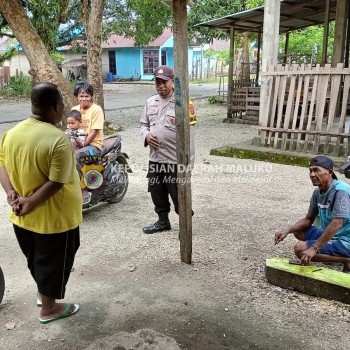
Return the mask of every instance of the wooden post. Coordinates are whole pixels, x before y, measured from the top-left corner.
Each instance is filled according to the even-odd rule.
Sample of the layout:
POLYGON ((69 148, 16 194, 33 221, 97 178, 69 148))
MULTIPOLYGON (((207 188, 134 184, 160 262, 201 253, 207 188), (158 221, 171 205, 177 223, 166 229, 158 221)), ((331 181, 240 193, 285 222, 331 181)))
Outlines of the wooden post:
POLYGON ((258 36, 258 44, 257 59, 257 63, 256 80, 256 84, 254 85, 258 86, 260 85, 259 82, 260 66, 260 61, 261 45, 261 31, 259 31, 258 36))
POLYGON ((347 0, 338 0, 337 3, 336 13, 335 26, 335 33, 333 54, 332 67, 336 67, 338 63, 343 63, 344 61, 345 34, 346 33, 347 5, 347 0))
POLYGON ((286 32, 286 38, 284 52, 284 60, 283 60, 286 65, 287 62, 288 47, 289 45, 289 32, 286 32))
POLYGON ((228 81, 227 102, 227 118, 232 118, 232 110, 231 112, 232 104, 233 84, 233 75, 234 55, 234 39, 235 31, 234 26, 231 26, 230 31, 230 51, 229 60, 228 81))
POLYGON ((344 63, 345 61, 345 67, 349 67, 349 59, 350 41, 350 5, 348 5, 347 24, 347 32, 346 39, 347 37, 345 48, 345 58, 344 63))
MULTIPOLYGON (((269 92, 272 88, 273 78, 267 78, 266 73, 270 64, 276 65, 277 63, 279 31, 280 17, 280 0, 265 0, 264 11, 263 38, 262 63, 262 68, 261 91, 260 97, 259 120, 259 125, 263 126, 267 125, 270 107, 268 97, 269 92)), ((264 139, 266 133, 264 130, 261 134, 261 138, 264 139)))
POLYGON ((323 40, 323 44, 321 62, 323 67, 327 62, 327 58, 328 44, 329 28, 330 10, 330 0, 326 0, 325 9, 324 31, 323 40))
POLYGON ((189 170, 190 160, 189 113, 189 98, 188 75, 188 40, 187 17, 187 0, 177 0, 172 2, 173 16, 174 46, 175 89, 175 111, 176 117, 177 139, 178 180, 179 218, 180 234, 179 232, 181 261, 190 264, 192 257, 192 217, 191 178, 191 171, 189 170))
POLYGON ((263 59, 270 59, 272 64, 277 64, 278 48, 279 36, 280 14, 280 0, 265 0, 264 11, 263 37, 263 59))

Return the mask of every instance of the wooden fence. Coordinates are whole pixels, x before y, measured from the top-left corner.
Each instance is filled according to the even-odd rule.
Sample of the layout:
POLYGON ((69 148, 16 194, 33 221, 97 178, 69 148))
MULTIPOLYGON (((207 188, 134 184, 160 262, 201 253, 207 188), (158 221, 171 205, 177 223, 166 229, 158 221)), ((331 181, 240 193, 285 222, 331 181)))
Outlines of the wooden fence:
POLYGON ((10 67, 8 66, 3 66, 5 67, 0 67, 0 87, 2 87, 4 86, 9 82, 10 78, 10 67))
POLYGON ((343 64, 338 64, 337 68, 331 68, 330 65, 321 66, 301 65, 283 65, 269 66, 265 75, 271 88, 268 92, 267 105, 264 114, 259 117, 260 141, 262 145, 269 146, 286 151, 293 151, 316 154, 323 153, 338 156, 346 156, 350 154, 349 131, 349 124, 346 119, 349 105, 350 68, 343 68, 343 64))

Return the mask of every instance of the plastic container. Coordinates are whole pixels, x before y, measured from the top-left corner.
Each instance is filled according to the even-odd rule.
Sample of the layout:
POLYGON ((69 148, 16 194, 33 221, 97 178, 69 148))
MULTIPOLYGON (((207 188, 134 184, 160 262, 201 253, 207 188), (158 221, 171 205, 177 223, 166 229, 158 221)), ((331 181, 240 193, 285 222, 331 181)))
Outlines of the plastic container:
POLYGON ((113 74, 114 73, 111 72, 107 73, 106 78, 106 82, 112 82, 113 80, 113 74))

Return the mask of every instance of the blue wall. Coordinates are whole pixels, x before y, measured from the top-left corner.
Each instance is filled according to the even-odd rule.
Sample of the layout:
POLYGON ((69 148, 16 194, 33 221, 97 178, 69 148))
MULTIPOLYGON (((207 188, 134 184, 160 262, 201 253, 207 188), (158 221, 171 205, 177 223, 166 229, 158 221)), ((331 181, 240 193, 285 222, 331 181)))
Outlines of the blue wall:
MULTIPOLYGON (((115 50, 116 54, 116 66, 117 74, 114 78, 129 79, 132 77, 136 80, 140 78, 140 76, 142 80, 152 80, 154 75, 143 75, 143 48, 118 48, 115 50)), ((166 52, 166 64, 173 68, 174 68, 174 54, 173 50, 174 40, 172 36, 159 49, 159 62, 161 62, 161 51, 166 52)), ((192 65, 193 49, 190 47, 188 51, 189 65, 189 74, 192 69, 192 65)))
POLYGON ((174 38, 172 35, 162 46, 162 48, 173 48, 174 46, 174 38))
POLYGON ((132 75, 134 79, 139 79, 140 75, 142 75, 140 62, 142 62, 141 52, 139 48, 117 48, 116 51, 116 60, 117 78, 128 79, 132 77, 132 75))

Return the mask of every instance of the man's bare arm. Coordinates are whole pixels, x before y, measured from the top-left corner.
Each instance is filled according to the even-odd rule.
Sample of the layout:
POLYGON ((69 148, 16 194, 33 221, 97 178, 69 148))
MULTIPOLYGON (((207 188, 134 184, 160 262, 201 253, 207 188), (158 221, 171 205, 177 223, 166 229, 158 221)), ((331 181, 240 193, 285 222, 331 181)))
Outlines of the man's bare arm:
POLYGON ((288 234, 298 232, 302 232, 309 228, 313 223, 317 215, 316 213, 312 213, 308 212, 306 216, 302 219, 300 220, 290 227, 280 231, 275 234, 275 244, 277 244, 284 240, 286 238, 288 234))
POLYGON ((6 169, 5 167, 1 167, 0 170, 0 182, 3 188, 7 195, 7 200, 9 205, 12 206, 15 204, 18 197, 18 195, 12 185, 6 169))
POLYGON ((37 206, 44 202, 56 194, 64 185, 63 183, 56 182, 49 180, 41 186, 38 190, 28 197, 19 197, 17 215, 22 216, 27 214, 31 211, 37 206))

